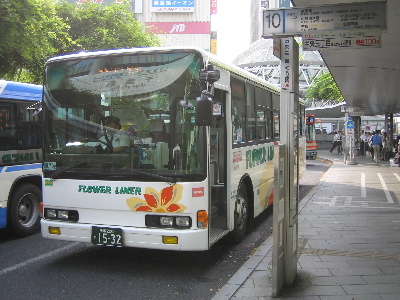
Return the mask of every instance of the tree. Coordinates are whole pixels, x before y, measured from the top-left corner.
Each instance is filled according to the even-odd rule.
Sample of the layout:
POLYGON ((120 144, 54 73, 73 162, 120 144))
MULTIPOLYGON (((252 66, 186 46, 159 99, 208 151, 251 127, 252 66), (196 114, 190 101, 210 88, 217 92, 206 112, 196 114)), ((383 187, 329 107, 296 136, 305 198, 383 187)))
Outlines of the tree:
POLYGON ((313 102, 324 102, 324 104, 335 104, 344 101, 343 95, 341 93, 335 81, 330 72, 327 72, 316 78, 307 92, 307 105, 313 102))
POLYGON ((43 64, 48 58, 56 53, 58 49, 66 47, 71 41, 66 33, 67 28, 67 24, 60 18, 56 14, 54 1, 50 0, 2 0, 0 4, 0 77, 10 79, 19 80, 24 69, 27 77, 27 81, 34 82, 42 82, 43 64))
POLYGON ((128 2, 122 3, 116 3, 106 6, 90 3, 86 3, 79 5, 71 4, 67 2, 63 2, 58 8, 58 14, 70 27, 68 32, 74 42, 70 45, 71 47, 62 50, 57 54, 70 53, 80 51, 91 51, 111 49, 140 47, 159 46, 160 42, 154 35, 144 32, 144 25, 140 22, 136 20, 128 2))
POLYGON ((1 0, 0 7, 0 78, 29 82, 42 83, 44 64, 48 58, 57 55, 83 51, 90 51, 120 48, 126 48, 156 46, 160 44, 158 39, 154 35, 143 32, 144 25, 136 20, 127 2, 123 3, 116 3, 106 6, 98 4, 89 4, 77 5, 55 0, 1 0))

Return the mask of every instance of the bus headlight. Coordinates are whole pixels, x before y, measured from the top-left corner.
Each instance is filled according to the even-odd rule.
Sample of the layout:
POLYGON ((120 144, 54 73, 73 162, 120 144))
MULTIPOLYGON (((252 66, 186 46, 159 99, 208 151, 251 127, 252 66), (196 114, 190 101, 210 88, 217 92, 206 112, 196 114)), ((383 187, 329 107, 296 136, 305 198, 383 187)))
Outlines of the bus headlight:
POLYGON ((68 211, 64 210, 59 210, 57 213, 58 220, 59 219, 68 220, 68 211))
POLYGON ((191 228, 192 224, 192 220, 190 216, 172 216, 152 215, 146 215, 145 218, 145 224, 147 227, 160 228, 165 228, 186 229, 191 228))
POLYGON ((160 225, 163 226, 173 226, 173 220, 174 222, 173 217, 160 217, 160 225))
POLYGON ((176 225, 179 227, 188 227, 190 224, 190 218, 188 217, 176 217, 176 225))
POLYGON ((66 209, 61 210, 55 209, 45 208, 44 211, 44 217, 45 219, 58 220, 74 222, 77 222, 79 219, 79 214, 77 210, 64 210, 66 209))
POLYGON ((57 213, 55 209, 46 209, 46 212, 45 217, 48 218, 55 218, 57 217, 57 213))

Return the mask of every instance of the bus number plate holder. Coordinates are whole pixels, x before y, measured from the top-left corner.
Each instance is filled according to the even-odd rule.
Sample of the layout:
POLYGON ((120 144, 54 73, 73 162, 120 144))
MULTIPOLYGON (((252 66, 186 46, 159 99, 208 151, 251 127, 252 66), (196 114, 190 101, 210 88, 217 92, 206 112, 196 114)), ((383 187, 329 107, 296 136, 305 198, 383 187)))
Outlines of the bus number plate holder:
POLYGON ((117 246, 122 247, 123 245, 123 240, 122 229, 118 228, 99 227, 93 226, 92 229, 91 240, 93 244, 109 246, 117 246))

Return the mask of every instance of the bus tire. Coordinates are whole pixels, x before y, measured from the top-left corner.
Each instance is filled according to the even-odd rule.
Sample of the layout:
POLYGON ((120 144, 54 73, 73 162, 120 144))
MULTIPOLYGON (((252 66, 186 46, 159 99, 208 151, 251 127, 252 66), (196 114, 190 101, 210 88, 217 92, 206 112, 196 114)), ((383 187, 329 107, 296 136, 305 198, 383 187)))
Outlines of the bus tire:
POLYGON ((11 197, 11 202, 9 207, 10 211, 9 217, 10 223, 10 229, 18 236, 23 237, 31 235, 39 231, 40 227, 40 203, 42 200, 42 192, 36 185, 28 183, 23 184, 18 186, 15 190, 11 197))
POLYGON ((246 234, 249 218, 249 205, 248 196, 246 188, 242 185, 239 190, 238 193, 235 204, 234 219, 234 228, 232 232, 232 240, 236 243, 240 243, 244 238, 246 234))

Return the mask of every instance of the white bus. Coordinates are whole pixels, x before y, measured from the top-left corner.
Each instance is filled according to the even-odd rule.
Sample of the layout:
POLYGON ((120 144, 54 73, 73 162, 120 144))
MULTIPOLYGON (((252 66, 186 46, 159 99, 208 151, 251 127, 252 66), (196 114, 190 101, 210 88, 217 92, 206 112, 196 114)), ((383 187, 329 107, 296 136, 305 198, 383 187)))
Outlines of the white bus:
POLYGON ((249 220, 264 211, 273 202, 274 144, 279 137, 279 90, 261 79, 233 65, 223 63, 211 54, 196 48, 175 47, 171 48, 145 48, 114 50, 65 55, 49 59, 45 68, 44 150, 43 177, 44 216, 41 222, 43 238, 85 242, 102 245, 178 250, 207 250, 217 241, 229 233, 236 242, 243 240, 249 220))
POLYGON ((0 80, 0 196, 0 228, 10 228, 17 236, 26 236, 39 231, 40 227, 40 205, 42 197, 41 187, 42 183, 42 130, 40 117, 40 103, 42 99, 43 86, 37 85, 0 80))

